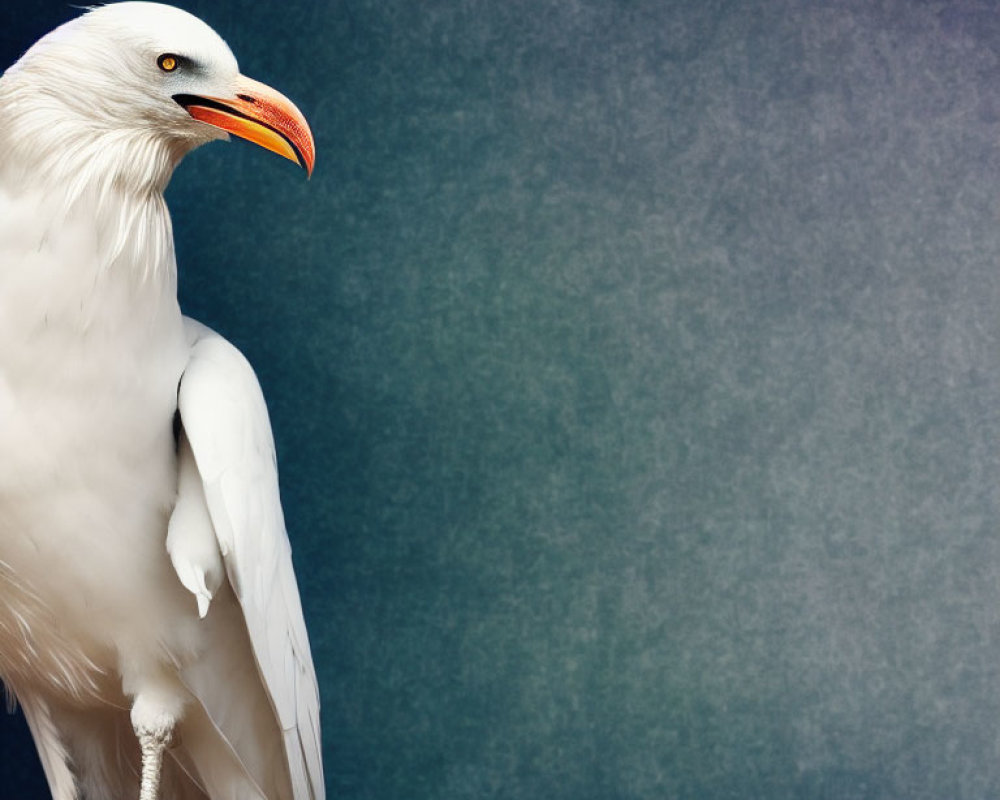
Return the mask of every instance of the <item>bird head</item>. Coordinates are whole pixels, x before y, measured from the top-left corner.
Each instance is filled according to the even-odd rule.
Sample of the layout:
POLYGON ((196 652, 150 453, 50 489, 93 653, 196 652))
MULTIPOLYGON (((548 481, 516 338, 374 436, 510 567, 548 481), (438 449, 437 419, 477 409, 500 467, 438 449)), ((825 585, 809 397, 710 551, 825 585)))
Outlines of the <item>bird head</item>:
POLYGON ((102 162, 117 164, 116 182, 126 173, 138 182, 162 188, 174 166, 186 152, 210 140, 235 135, 262 146, 301 165, 311 175, 315 157, 315 145, 307 121, 293 103, 274 89, 240 74, 237 62, 228 46, 209 26, 187 12, 157 3, 123 2, 96 7, 40 39, 0 80, 0 162, 14 155, 37 162, 29 167, 54 171, 71 162, 91 161, 90 170, 99 172, 102 162))

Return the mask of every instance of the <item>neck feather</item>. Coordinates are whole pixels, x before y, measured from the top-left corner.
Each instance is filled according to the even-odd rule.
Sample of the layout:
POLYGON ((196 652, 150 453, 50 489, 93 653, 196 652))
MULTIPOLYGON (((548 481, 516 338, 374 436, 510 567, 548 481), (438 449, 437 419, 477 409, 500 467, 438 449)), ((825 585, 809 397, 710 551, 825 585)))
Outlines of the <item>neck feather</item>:
POLYGON ((175 270, 171 224, 163 193, 173 171, 187 148, 152 132, 142 133, 90 128, 82 120, 48 113, 35 102, 28 113, 0 91, 0 105, 7 117, 0 117, 0 189, 12 195, 42 193, 53 224, 83 214, 92 218, 98 232, 99 270, 127 269, 134 280, 145 281, 158 277, 173 282, 175 270))

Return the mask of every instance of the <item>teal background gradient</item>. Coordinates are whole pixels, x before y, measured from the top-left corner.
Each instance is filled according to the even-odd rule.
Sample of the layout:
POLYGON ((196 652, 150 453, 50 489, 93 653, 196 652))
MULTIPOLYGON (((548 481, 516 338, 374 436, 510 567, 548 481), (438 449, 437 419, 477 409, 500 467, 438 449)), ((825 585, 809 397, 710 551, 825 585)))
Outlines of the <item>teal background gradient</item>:
MULTIPOLYGON (((230 337, 256 366, 272 411, 288 521, 322 692, 329 797, 374 800, 729 798, 979 798, 1000 796, 1000 5, 979 0, 753 0, 749 2, 634 0, 362 0, 267 3, 183 0, 228 40, 246 72, 291 96, 311 121, 319 150, 314 178, 246 143, 208 145, 182 163, 170 188, 185 310, 230 337)), ((10 0, 0 8, 0 56, 6 65, 47 29, 77 12, 61 2, 10 0)), ((2 797, 42 797, 41 775, 19 717, 4 717, 0 738, 2 797)))

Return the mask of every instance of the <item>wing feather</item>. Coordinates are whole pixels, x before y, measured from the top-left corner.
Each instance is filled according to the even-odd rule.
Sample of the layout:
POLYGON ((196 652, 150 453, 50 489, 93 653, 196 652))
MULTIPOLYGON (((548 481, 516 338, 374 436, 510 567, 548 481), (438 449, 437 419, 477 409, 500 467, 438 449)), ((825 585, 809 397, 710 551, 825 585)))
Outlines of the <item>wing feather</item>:
POLYGON ((21 706, 37 748, 42 766, 47 779, 53 800, 73 800, 76 796, 76 787, 68 762, 68 756, 57 727, 54 723, 48 705, 40 695, 25 694, 21 706))
POLYGON ((179 388, 178 403, 181 419, 203 482, 206 501, 231 586, 241 606, 259 673, 281 729, 295 798, 322 800, 324 794, 319 730, 319 695, 279 495, 274 443, 264 398, 253 370, 239 351, 222 337, 195 321, 184 319, 192 352, 179 388))

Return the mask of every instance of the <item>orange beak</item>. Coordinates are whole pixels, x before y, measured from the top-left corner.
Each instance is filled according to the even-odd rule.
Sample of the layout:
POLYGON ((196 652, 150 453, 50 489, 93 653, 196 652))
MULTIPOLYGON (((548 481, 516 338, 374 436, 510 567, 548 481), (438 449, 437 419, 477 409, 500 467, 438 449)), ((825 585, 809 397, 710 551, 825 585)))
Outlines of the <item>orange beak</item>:
POLYGON ((295 105, 283 95, 262 83, 240 76, 233 98, 209 97, 186 94, 173 95, 173 99, 184 108, 193 118, 255 143, 297 163, 311 175, 315 159, 315 144, 307 122, 295 105))

